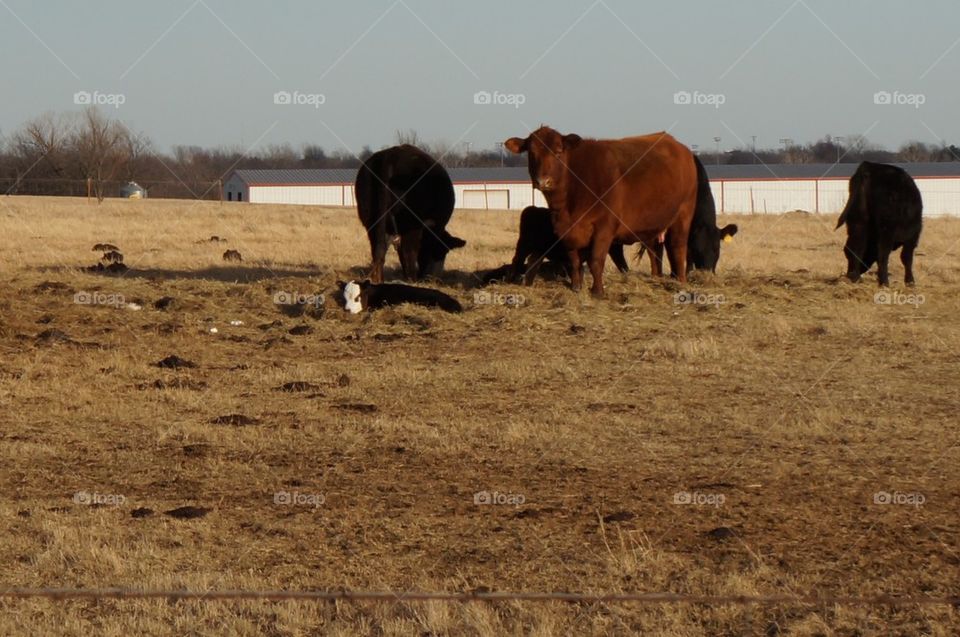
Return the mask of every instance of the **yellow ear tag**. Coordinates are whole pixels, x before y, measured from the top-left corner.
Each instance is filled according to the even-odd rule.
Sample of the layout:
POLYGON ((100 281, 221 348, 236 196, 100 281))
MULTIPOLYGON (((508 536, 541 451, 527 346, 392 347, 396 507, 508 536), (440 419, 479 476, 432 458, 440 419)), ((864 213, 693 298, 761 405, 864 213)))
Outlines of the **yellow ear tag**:
POLYGON ((733 241, 733 237, 730 235, 726 235, 723 240, 725 243, 729 243, 733 241))

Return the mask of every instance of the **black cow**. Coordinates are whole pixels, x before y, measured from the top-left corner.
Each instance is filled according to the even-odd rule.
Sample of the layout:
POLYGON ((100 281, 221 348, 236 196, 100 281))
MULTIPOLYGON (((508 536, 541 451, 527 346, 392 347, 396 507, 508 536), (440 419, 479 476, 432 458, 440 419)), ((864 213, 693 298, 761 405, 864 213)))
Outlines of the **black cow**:
MULTIPOLYGON (((524 274, 525 285, 531 285, 542 263, 548 261, 558 265, 569 273, 569 259, 567 250, 554 231, 550 210, 546 208, 529 206, 521 212, 519 234, 513 261, 508 271, 510 280, 514 281, 524 274)), ((613 242, 608 253, 620 272, 627 272, 628 268, 623 251, 623 243, 613 242)))
MULTIPOLYGON (((729 224, 721 228, 717 227, 715 202, 709 184, 709 179, 701 160, 694 154, 694 159, 698 177, 698 187, 696 205, 688 239, 686 269, 688 275, 693 269, 715 271, 719 260, 721 243, 731 240, 738 231, 737 224, 729 224)), ((636 258, 642 257, 647 247, 642 245, 636 258)))
POLYGON ((714 273, 719 259, 721 242, 730 240, 737 232, 738 228, 736 224, 729 224, 721 228, 717 228, 716 217, 716 207, 705 168, 697 156, 694 156, 698 177, 698 185, 697 201, 688 241, 687 264, 687 272, 695 268, 699 270, 709 270, 714 273))
POLYGON ((922 197, 913 179, 900 167, 864 161, 849 181, 849 199, 838 221, 837 229, 846 223, 848 235, 844 250, 848 262, 847 277, 856 282, 874 263, 878 263, 878 281, 881 286, 889 285, 888 261, 891 250, 902 248, 900 257, 905 269, 905 283, 911 286, 914 282, 912 267, 913 257, 922 230, 922 197))
POLYGON ((446 170, 428 154, 411 145, 401 145, 382 150, 370 156, 359 169, 355 186, 358 215, 367 232, 371 247, 372 259, 370 278, 375 284, 383 282, 383 268, 387 250, 394 237, 399 237, 398 251, 404 277, 408 280, 436 276, 442 271, 447 253, 452 249, 465 246, 466 242, 449 234, 445 228, 452 214, 455 202, 454 188, 446 170))

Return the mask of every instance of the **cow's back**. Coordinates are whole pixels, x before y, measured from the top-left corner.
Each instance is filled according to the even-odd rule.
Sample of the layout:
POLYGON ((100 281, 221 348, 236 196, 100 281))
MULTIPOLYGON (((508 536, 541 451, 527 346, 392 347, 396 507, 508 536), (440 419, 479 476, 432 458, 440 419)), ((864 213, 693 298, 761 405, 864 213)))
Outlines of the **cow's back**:
POLYGON ((841 217, 839 226, 845 223, 852 228, 867 228, 871 234, 882 234, 891 238, 895 244, 900 244, 918 236, 922 226, 922 196, 913 178, 901 167, 869 162, 862 162, 850 181, 850 197, 841 217))
POLYGON ((684 200, 695 198, 697 179, 692 152, 666 132, 617 140, 585 140, 578 146, 570 160, 570 168, 578 176, 569 183, 575 192, 568 195, 568 199, 578 203, 581 209, 592 205, 598 197, 602 197, 610 214, 614 214, 626 225, 644 225, 643 221, 635 220, 652 211, 676 210, 684 200))
POLYGON ((390 217, 396 217, 398 226, 407 226, 424 221, 432 221, 432 226, 442 228, 450 219, 455 203, 455 194, 452 183, 446 170, 430 156, 416 147, 404 144, 379 151, 366 160, 359 170, 355 187, 358 213, 363 224, 368 227, 389 209, 390 217), (395 203, 399 198, 403 203, 395 203))

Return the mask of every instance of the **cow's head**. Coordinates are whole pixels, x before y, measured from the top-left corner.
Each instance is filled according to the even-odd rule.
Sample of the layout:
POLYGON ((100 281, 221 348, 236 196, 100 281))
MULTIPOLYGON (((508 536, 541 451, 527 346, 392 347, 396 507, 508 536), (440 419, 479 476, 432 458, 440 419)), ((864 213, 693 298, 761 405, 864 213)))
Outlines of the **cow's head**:
POLYGON ((336 295, 336 300, 339 305, 352 314, 358 314, 363 310, 366 304, 366 292, 371 282, 367 281, 359 284, 354 281, 344 282, 338 280, 337 285, 340 293, 336 295))
POLYGON ((565 182, 569 168, 568 153, 582 142, 581 137, 575 134, 563 135, 548 126, 542 126, 524 139, 515 137, 507 140, 504 145, 506 149, 515 154, 526 152, 528 156, 528 169, 533 185, 546 195, 561 188, 565 182))
POLYGON ((706 226, 699 226, 691 230, 690 245, 690 250, 694 266, 699 270, 708 270, 714 272, 720 256, 721 242, 729 242, 739 229, 735 223, 719 228, 711 224, 706 226))
POLYGON ((450 250, 464 247, 467 244, 465 240, 452 236, 444 228, 438 231, 429 229, 424 232, 417 258, 418 262, 418 272, 419 278, 438 277, 443 271, 446 257, 450 250))
POLYGON ((847 277, 850 281, 857 282, 876 262, 878 256, 876 242, 868 240, 866 227, 852 227, 850 231, 847 241, 844 247, 844 252, 848 262, 847 277))

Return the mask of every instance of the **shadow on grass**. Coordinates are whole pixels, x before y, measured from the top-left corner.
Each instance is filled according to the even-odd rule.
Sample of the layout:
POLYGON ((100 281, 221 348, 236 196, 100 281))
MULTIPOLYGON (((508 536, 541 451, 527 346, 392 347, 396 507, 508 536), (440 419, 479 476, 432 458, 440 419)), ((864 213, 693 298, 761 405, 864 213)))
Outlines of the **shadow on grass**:
POLYGON ((133 278, 157 280, 167 280, 180 279, 246 283, 252 283, 264 280, 283 278, 309 278, 329 274, 331 270, 324 268, 293 268, 281 266, 274 267, 236 265, 238 266, 215 266, 204 268, 187 270, 164 268, 130 268, 123 271, 95 270, 84 268, 54 267, 40 268, 40 271, 49 272, 80 271, 88 274, 110 278, 133 278))

